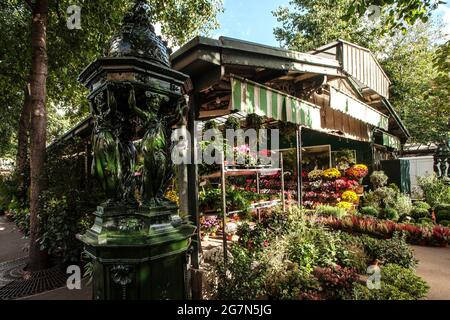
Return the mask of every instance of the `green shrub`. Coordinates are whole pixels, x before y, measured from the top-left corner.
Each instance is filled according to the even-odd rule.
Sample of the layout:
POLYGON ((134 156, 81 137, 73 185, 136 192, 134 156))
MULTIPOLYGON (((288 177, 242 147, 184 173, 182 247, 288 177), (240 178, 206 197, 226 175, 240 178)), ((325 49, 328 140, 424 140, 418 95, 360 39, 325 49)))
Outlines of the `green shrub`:
POLYGON ((354 285, 358 279, 358 276, 355 271, 351 269, 343 268, 340 266, 333 266, 335 267, 321 268, 315 268, 314 275, 318 280, 321 286, 322 291, 324 295, 324 298, 329 299, 338 300, 350 298, 353 290, 354 285))
POLYGON ((397 221, 399 218, 399 214, 397 210, 393 208, 388 207, 384 209, 383 209, 381 213, 381 216, 383 219, 397 221))
POLYGON ((420 208, 416 207, 418 208, 413 208, 413 209, 410 214, 412 218, 413 218, 416 220, 423 218, 431 217, 430 216, 430 214, 428 210, 424 208, 420 208))
POLYGON ((428 226, 430 225, 434 225, 434 223, 432 219, 427 217, 423 217, 423 218, 418 219, 418 223, 422 225, 428 226))
POLYGON ((411 296, 414 299, 419 299, 425 297, 428 291, 429 287, 425 281, 415 274, 413 270, 409 268, 405 268, 399 265, 395 264, 388 264, 381 268, 381 272, 382 282, 390 284, 398 288, 402 292, 404 292, 411 296))
POLYGON ((436 220, 438 223, 442 221, 443 220, 450 220, 450 204, 440 204, 436 206, 435 210, 436 220))
POLYGON ((408 293, 402 292, 396 287, 386 283, 382 281, 380 289, 370 289, 364 284, 356 283, 354 287, 353 292, 352 299, 355 300, 414 300, 408 293))
POLYGON ((327 216, 331 216, 335 217, 340 218, 346 215, 347 215, 347 211, 345 209, 327 205, 319 205, 316 209, 316 213, 322 215, 327 216))
POLYGON ((264 279, 265 271, 265 265, 260 263, 255 262, 253 257, 248 250, 238 245, 233 245, 230 249, 230 258, 225 269, 223 263, 216 264, 215 275, 222 281, 218 281, 216 290, 217 298, 219 299, 232 300, 253 300, 259 298, 265 294, 265 283, 264 279))
POLYGON ((289 300, 294 299, 302 300, 307 299, 312 299, 308 297, 314 297, 320 289, 320 285, 316 278, 315 278, 308 272, 298 266, 297 264, 287 261, 279 267, 270 268, 267 273, 265 279, 265 286, 264 284, 265 291, 270 298, 275 299, 289 300))
POLYGON ((450 210, 450 204, 441 204, 443 203, 436 205, 435 210, 437 212, 445 210, 450 210))
POLYGON ((426 296, 429 288, 425 281, 415 274, 413 270, 408 268, 404 268, 395 264, 388 264, 388 265, 381 267, 381 289, 370 289, 365 285, 359 284, 355 284, 352 298, 359 300, 417 300, 426 296))
POLYGON ((413 203, 414 208, 417 208, 429 210, 431 209, 431 206, 427 203, 423 201, 417 201, 413 203))
POLYGON ((346 232, 337 231, 333 234, 338 238, 337 263, 344 267, 353 269, 360 273, 365 273, 369 262, 369 258, 366 253, 364 249, 364 245, 359 236, 355 236, 350 234, 346 232))
POLYGON ((431 205, 432 208, 436 208, 440 204, 445 204, 450 205, 450 188, 443 179, 439 179, 435 174, 427 176, 418 178, 418 186, 422 189, 424 197, 426 202, 431 205))
POLYGON ((405 236, 401 236, 399 233, 395 233, 391 239, 385 239, 381 240, 372 238, 368 236, 362 236, 361 239, 363 243, 365 251, 372 261, 377 260, 381 261, 385 263, 394 263, 406 268, 412 268, 416 266, 417 262, 414 257, 413 252, 407 244, 405 236))
POLYGON ((374 207, 370 206, 365 206, 360 209, 360 212, 361 214, 370 216, 377 217, 379 216, 379 210, 374 207))
POLYGON ((446 227, 450 227, 450 220, 442 220, 438 222, 439 224, 446 227))
POLYGON ((383 172, 385 171, 373 171, 373 172, 370 176, 370 181, 374 187, 375 189, 386 185, 388 181, 388 176, 383 172))

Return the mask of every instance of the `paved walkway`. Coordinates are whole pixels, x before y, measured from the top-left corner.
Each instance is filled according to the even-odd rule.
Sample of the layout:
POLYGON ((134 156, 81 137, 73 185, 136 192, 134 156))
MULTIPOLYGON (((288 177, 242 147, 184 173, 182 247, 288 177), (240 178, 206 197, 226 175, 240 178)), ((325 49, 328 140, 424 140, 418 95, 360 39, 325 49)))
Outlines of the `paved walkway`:
POLYGON ((0 216, 0 263, 8 261, 17 259, 28 255, 27 250, 29 242, 17 228, 14 223, 7 220, 5 216, 0 216))
POLYGON ((414 249, 415 256, 419 261, 419 263, 416 270, 418 275, 420 276, 429 284, 430 288, 427 299, 432 300, 450 300, 450 247, 445 248, 441 248, 417 246, 410 246, 414 249))

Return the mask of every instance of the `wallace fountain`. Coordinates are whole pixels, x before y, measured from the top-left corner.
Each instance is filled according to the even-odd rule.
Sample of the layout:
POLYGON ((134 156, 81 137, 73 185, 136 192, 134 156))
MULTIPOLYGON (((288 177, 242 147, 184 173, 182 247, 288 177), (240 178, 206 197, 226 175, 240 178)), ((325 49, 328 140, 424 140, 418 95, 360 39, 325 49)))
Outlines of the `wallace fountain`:
POLYGON ((144 1, 137 1, 132 10, 125 16, 121 30, 110 41, 102 57, 93 62, 82 73, 78 79, 90 90, 89 100, 94 121, 93 144, 93 171, 109 200, 99 205, 95 213, 95 223, 85 234, 77 236, 85 245, 85 252, 93 259, 93 299, 185 299, 190 297, 188 270, 189 252, 195 227, 179 216, 176 204, 164 198, 164 193, 173 176, 174 167, 171 158, 171 130, 186 115, 187 105, 182 89, 187 76, 171 69, 169 58, 170 51, 160 37, 156 36, 149 17, 148 6, 144 1))

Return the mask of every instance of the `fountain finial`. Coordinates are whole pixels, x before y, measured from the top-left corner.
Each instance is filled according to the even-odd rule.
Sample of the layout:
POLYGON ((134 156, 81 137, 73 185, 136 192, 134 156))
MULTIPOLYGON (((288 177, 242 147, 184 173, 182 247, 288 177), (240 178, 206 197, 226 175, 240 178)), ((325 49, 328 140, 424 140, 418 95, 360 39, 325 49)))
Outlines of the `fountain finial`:
POLYGON ((110 41, 105 51, 105 56, 114 57, 133 56, 153 61, 166 66, 170 68, 169 56, 171 51, 163 41, 155 33, 155 29, 151 22, 151 10, 146 0, 136 0, 133 8, 125 15, 121 29, 110 41))

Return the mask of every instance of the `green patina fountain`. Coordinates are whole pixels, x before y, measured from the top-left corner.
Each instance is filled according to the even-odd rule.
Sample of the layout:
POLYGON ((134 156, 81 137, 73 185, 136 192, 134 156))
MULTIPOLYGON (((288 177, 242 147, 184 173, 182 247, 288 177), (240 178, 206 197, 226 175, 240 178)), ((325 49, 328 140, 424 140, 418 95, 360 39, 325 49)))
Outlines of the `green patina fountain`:
POLYGON ((188 76, 171 69, 169 59, 170 51, 160 37, 156 36, 150 21, 148 5, 143 1, 136 1, 135 7, 125 16, 122 28, 110 41, 103 57, 93 62, 82 73, 78 79, 90 90, 89 100, 94 121, 93 144, 93 172, 105 190, 108 200, 96 208, 94 225, 85 234, 77 236, 85 245, 85 251, 93 260, 93 299, 189 299, 188 263, 191 238, 196 228, 178 216, 176 204, 164 198, 164 192, 173 176, 173 164, 171 160, 171 129, 185 116, 187 105, 181 89, 188 76))

